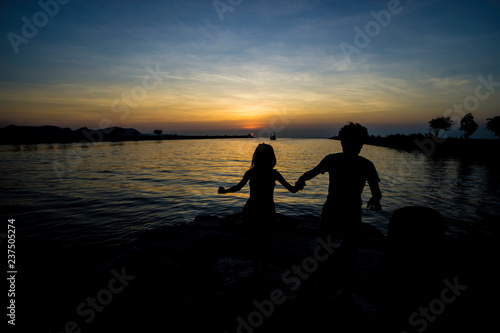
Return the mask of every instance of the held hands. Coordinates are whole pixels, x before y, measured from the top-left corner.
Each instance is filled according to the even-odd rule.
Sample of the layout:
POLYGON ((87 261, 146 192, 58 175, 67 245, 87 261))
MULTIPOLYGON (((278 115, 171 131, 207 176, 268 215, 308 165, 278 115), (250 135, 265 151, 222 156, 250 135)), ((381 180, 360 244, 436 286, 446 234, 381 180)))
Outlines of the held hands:
POLYGON ((220 186, 218 190, 218 193, 221 194, 225 194, 226 193, 226 189, 225 191, 224 187, 220 186))
POLYGON ((372 197, 368 202, 367 204, 367 208, 372 209, 370 210, 378 211, 382 209, 382 207, 380 203, 380 199, 372 197))
POLYGON ((299 179, 295 183, 295 187, 297 191, 302 191, 305 186, 306 185, 304 181, 299 179))

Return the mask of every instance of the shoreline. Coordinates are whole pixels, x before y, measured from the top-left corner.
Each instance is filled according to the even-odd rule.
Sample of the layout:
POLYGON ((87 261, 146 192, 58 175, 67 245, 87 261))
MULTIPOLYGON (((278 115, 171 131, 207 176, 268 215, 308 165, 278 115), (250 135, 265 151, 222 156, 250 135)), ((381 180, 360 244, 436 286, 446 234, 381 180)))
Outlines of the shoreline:
POLYGON ((83 143, 94 144, 98 142, 124 142, 131 141, 184 140, 217 139, 254 138, 251 134, 243 135, 183 135, 173 134, 151 135, 142 134, 135 129, 131 128, 112 127, 103 129, 93 130, 85 127, 75 130, 68 128, 63 128, 56 126, 22 126, 10 125, 0 129, 0 144, 10 145, 29 144, 52 144, 83 143))
POLYGON ((148 136, 142 136, 136 137, 128 136, 124 136, 113 138, 104 138, 100 140, 91 140, 82 138, 74 139, 56 139, 52 138, 44 139, 25 139, 15 140, 0 138, 0 145, 25 145, 48 144, 69 144, 73 143, 92 144, 100 142, 110 142, 153 141, 163 141, 186 140, 222 139, 240 139, 255 138, 248 135, 165 135, 160 137, 148 136))
MULTIPOLYGON (((423 154, 428 157, 437 158, 460 158, 466 160, 473 160, 494 162, 498 161, 496 154, 500 149, 500 139, 470 139, 452 138, 438 139, 431 135, 414 134, 408 135, 404 135, 397 134, 383 137, 370 136, 365 144, 370 145, 389 148, 407 152, 423 154)), ((336 137, 331 137, 332 140, 340 140, 336 137)))

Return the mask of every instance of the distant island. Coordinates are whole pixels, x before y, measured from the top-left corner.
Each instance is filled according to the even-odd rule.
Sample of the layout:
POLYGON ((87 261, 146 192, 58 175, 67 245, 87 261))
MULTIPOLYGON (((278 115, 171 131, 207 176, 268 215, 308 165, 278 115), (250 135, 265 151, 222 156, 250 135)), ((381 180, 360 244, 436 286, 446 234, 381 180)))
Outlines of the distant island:
POLYGON ((66 143, 91 142, 109 141, 113 142, 120 141, 168 140, 197 139, 213 139, 236 138, 253 138, 252 134, 242 135, 190 135, 162 134, 161 131, 156 134, 144 134, 133 128, 123 128, 115 126, 103 129, 90 129, 83 127, 76 130, 47 125, 45 126, 22 126, 10 125, 0 129, 0 144, 28 144, 51 143, 66 143))

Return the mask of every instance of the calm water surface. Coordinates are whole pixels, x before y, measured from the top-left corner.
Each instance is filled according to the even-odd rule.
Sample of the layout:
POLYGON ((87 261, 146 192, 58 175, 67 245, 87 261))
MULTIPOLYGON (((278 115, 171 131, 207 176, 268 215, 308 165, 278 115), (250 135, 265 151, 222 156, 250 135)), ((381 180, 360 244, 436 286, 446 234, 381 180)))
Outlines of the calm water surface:
MULTIPOLYGON (((259 142, 252 139, 235 139, 127 142, 123 143, 101 143, 91 146, 54 144, 42 145, 0 146, 1 213, 3 219, 15 218, 19 235, 28 240, 34 239, 58 250, 78 246, 106 245, 111 246, 131 243, 139 231, 158 228, 171 223, 188 222, 198 215, 212 215, 223 216, 240 211, 249 195, 248 184, 240 193, 217 195, 218 186, 229 186, 237 183, 249 166, 253 152, 259 142)), ((401 152, 381 147, 365 146, 361 154, 375 163, 381 179, 383 212, 364 211, 364 220, 386 231, 387 222, 393 210, 408 205, 423 205, 438 209, 448 220, 450 233, 457 233, 466 224, 477 220, 476 207, 495 213, 500 212, 500 178, 498 168, 485 164, 452 160, 434 160, 419 154, 401 152)), ((340 142, 326 139, 279 139, 272 142, 278 161, 277 168, 289 182, 293 183, 304 172, 315 166, 327 154, 340 151, 340 142)), ((319 215, 327 193, 328 175, 324 174, 310 181, 302 192, 291 194, 277 183, 275 194, 277 212, 290 215, 319 215)), ((368 186, 363 195, 365 205, 370 196, 368 186)))

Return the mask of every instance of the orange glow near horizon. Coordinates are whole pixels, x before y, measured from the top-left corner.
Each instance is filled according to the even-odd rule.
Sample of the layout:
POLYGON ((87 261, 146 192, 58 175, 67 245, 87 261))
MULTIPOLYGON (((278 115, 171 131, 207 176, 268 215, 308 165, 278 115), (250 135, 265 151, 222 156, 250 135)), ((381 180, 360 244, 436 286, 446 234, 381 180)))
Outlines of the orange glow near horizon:
MULTIPOLYGON (((13 37, 0 44, 0 128, 9 125, 39 126, 48 125, 77 129, 84 126, 95 129, 113 126, 136 129, 145 134, 161 128, 164 133, 203 135, 274 131, 282 137, 323 137, 351 120, 384 133, 397 133, 402 130, 428 131, 428 121, 446 115, 447 110, 462 107, 464 113, 471 112, 484 133, 486 119, 498 116, 500 101, 498 83, 500 79, 498 32, 499 12, 491 0, 468 4, 461 2, 449 10, 457 14, 444 17, 437 11, 420 9, 435 6, 433 1, 404 11, 394 25, 370 37, 370 48, 354 47, 356 52, 340 45, 357 45, 358 34, 353 27, 369 27, 370 13, 379 12, 373 1, 356 1, 356 7, 341 1, 250 1, 235 12, 224 12, 232 24, 221 23, 221 13, 214 11, 209 0, 176 2, 172 1, 135 1, 120 7, 120 15, 110 15, 111 6, 84 5, 84 11, 70 11, 71 19, 59 17, 30 43, 26 44, 13 37), (482 21, 473 28, 457 19, 471 12, 482 21), (116 27, 125 26, 135 33, 116 34, 116 27), (447 29, 427 29, 437 21, 444 23, 447 29), (474 40, 473 52, 461 52, 469 47, 474 40), (65 29, 58 29, 55 21, 63 25, 65 29)), ((4 32, 25 33, 19 17, 34 10, 27 1, 12 1, 7 10, 4 32)))
MULTIPOLYGON (((307 88, 317 90, 305 91, 306 87, 289 87, 290 91, 285 91, 281 84, 276 83, 275 92, 248 91, 244 94, 246 86, 228 88, 228 93, 215 85, 199 85, 188 87, 172 85, 168 93, 159 89, 148 91, 146 98, 128 103, 121 97, 124 92, 131 92, 130 86, 110 86, 93 82, 77 85, 36 85, 21 87, 7 86, 0 93, 0 128, 9 125, 52 125, 76 129, 85 126, 93 129, 114 126, 133 128, 148 133, 159 127, 166 133, 197 132, 201 134, 208 132, 226 133, 231 131, 256 132, 264 128, 279 132, 283 130, 309 130, 314 135, 317 129, 334 128, 349 121, 380 126, 391 126, 396 134, 399 126, 417 125, 426 128, 429 120, 443 115, 446 110, 451 107, 453 101, 461 101, 471 92, 467 87, 457 90, 449 103, 443 101, 442 95, 434 96, 425 90, 415 91, 412 81, 385 82, 387 87, 396 83, 407 88, 400 88, 399 93, 389 95, 366 84, 368 80, 376 88, 375 81, 365 77, 359 80, 354 80, 349 84, 345 83, 337 89, 326 88, 322 85, 307 88)), ((496 113, 496 106, 500 101, 500 95, 496 94, 481 103, 481 114, 496 113)), ((476 117, 478 121, 484 120, 476 117)))

